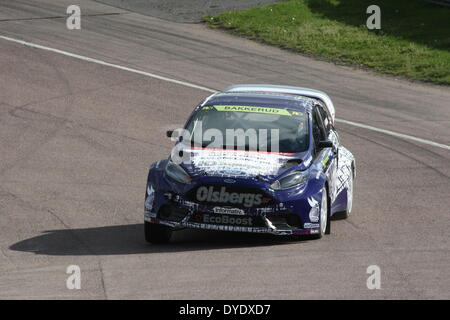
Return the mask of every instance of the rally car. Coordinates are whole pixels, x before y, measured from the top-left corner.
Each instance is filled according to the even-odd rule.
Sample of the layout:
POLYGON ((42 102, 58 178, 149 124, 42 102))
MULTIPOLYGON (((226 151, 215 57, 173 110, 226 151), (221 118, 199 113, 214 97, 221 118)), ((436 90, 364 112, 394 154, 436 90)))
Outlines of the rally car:
POLYGON ((210 96, 197 106, 182 129, 166 132, 175 144, 170 156, 151 165, 148 176, 144 208, 145 238, 150 243, 163 243, 169 241, 173 231, 185 228, 192 228, 240 232, 267 233, 278 235, 307 236, 311 238, 319 238, 330 233, 330 219, 334 214, 346 219, 352 210, 354 181, 356 173, 355 160, 351 152, 341 145, 335 127, 335 109, 329 97, 321 91, 297 87, 268 85, 235 85, 210 96))

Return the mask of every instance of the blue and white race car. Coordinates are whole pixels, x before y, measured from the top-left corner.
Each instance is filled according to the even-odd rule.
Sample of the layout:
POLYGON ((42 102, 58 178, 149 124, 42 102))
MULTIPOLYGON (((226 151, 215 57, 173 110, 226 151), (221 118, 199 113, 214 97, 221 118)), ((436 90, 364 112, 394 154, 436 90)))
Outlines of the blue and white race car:
POLYGON ((304 234, 317 239, 330 232, 330 217, 336 214, 345 219, 352 210, 354 178, 356 173, 354 155, 340 144, 339 137, 334 127, 335 109, 329 97, 321 91, 297 87, 266 85, 236 85, 210 96, 197 106, 182 129, 166 132, 176 142, 170 158, 153 163, 149 169, 145 201, 145 239, 152 243, 168 242, 173 231, 186 228, 299 236, 304 234))

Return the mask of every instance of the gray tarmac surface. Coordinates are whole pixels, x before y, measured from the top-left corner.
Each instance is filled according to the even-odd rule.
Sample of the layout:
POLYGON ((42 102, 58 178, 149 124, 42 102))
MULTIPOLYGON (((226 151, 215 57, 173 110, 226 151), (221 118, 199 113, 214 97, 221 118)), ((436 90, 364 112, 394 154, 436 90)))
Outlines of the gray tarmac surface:
POLYGON ((177 22, 191 23, 196 22, 200 22, 205 15, 215 15, 225 11, 234 10, 240 10, 276 2, 276 0, 190 0, 105 0, 95 0, 98 2, 132 11, 137 13, 177 22))
MULTIPOLYGON (((148 245, 143 240, 143 201, 148 164, 168 156, 172 145, 164 136, 165 130, 181 126, 193 108, 208 92, 183 86, 21 45, 0 39, 0 298, 76 299, 131 298, 228 299, 260 298, 291 299, 350 298, 375 299, 450 298, 450 236, 450 152, 444 149, 401 139, 338 122, 342 141, 356 156, 358 168, 354 212, 348 220, 332 221, 332 234, 318 241, 293 242, 270 236, 184 230, 175 234, 173 243, 166 246, 148 245), (68 290, 66 268, 71 264, 80 265, 82 273, 81 290, 68 290), (368 265, 378 265, 381 269, 381 290, 367 290, 368 265)), ((318 61, 207 29, 204 25, 174 23, 85 0, 78 1, 83 13, 81 31, 67 31, 64 17, 66 8, 72 0, 0 1, 0 35, 19 39, 216 89, 236 83, 269 83, 305 86, 325 90, 335 102, 337 117, 450 145, 450 88, 412 83, 318 61)))

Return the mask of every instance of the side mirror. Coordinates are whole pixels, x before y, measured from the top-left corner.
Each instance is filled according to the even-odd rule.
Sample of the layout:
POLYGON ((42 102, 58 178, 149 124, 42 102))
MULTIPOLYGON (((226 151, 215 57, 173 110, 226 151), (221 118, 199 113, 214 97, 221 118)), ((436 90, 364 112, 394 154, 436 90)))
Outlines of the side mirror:
POLYGON ((331 148, 335 147, 334 146, 333 142, 329 140, 319 141, 317 148, 318 146, 318 149, 331 148))
POLYGON ((166 132, 166 136, 170 138, 171 138, 174 132, 174 130, 169 130, 167 131, 166 132))

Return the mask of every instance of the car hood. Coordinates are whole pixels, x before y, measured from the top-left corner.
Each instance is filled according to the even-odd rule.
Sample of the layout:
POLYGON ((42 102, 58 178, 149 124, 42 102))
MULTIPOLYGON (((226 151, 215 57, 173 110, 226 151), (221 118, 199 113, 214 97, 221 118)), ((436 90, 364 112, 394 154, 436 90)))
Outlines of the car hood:
POLYGON ((301 170, 304 165, 304 158, 307 152, 301 153, 278 153, 250 151, 198 148, 200 149, 186 149, 183 151, 190 155, 189 161, 183 163, 183 166, 192 177, 203 176, 236 177, 253 177, 262 180, 269 180, 280 175, 295 166, 301 170))

